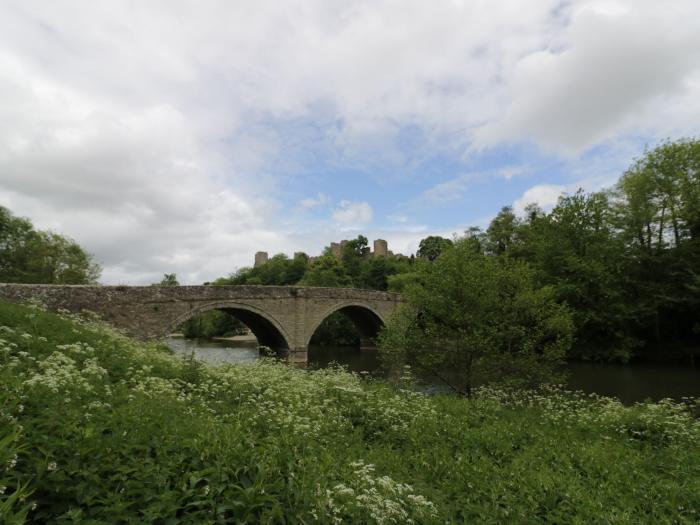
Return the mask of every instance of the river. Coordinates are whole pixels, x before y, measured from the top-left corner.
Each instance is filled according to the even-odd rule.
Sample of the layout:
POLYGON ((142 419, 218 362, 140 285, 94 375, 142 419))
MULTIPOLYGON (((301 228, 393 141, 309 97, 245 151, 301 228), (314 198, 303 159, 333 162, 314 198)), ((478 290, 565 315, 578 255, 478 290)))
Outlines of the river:
MULTIPOLYGON (((569 374, 568 387, 576 390, 619 398, 622 402, 629 404, 647 399, 657 400, 668 397, 678 400, 683 397, 700 397, 700 369, 671 365, 647 364, 636 364, 624 365, 574 362, 567 365, 569 374)), ((195 357, 212 364, 253 362, 258 358, 257 343, 252 341, 208 340, 195 340, 172 337, 166 341, 177 354, 188 355, 194 352, 195 357)), ((365 371, 375 374, 379 374, 379 361, 375 352, 362 352, 354 348, 330 347, 310 347, 309 352, 309 366, 313 368, 326 367, 332 362, 337 362, 356 372, 365 371)))

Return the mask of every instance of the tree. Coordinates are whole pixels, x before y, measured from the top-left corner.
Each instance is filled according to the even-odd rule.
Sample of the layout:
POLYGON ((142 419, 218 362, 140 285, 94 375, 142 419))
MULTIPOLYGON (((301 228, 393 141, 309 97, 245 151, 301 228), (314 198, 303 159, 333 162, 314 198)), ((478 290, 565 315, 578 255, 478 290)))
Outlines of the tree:
POLYGON ((300 284, 308 286, 333 287, 346 287, 352 285, 352 280, 346 273, 345 269, 335 257, 331 255, 324 255, 314 260, 309 267, 301 283, 300 284))
POLYGON ((433 261, 439 257, 442 253, 453 245, 452 240, 438 236, 430 236, 421 240, 416 255, 420 258, 426 259, 430 261, 433 261))
POLYGON ((387 278, 387 287, 388 291, 400 293, 404 292, 409 287, 418 283, 420 278, 420 273, 411 270, 410 272, 398 273, 387 278))
POLYGON ((667 247, 676 247, 688 240, 700 239, 700 140, 686 140, 672 142, 668 141, 647 152, 623 175, 618 184, 618 188, 625 201, 625 224, 631 239, 639 243, 639 246, 647 250, 661 250, 667 247))
POLYGON ((519 243, 520 221, 514 213, 511 206, 507 206, 502 208, 500 212, 492 220, 486 232, 486 242, 489 252, 495 255, 500 255, 506 253, 510 255, 516 255, 515 248, 519 243))
POLYGON ((178 281, 175 273, 168 274, 166 273, 163 278, 159 283, 154 283, 154 286, 179 286, 180 284, 178 281))
POLYGON ((619 181, 617 187, 618 224, 627 249, 634 295, 634 303, 641 326, 648 327, 639 334, 657 347, 673 342, 697 348, 698 334, 694 329, 700 304, 700 298, 692 284, 696 281, 700 266, 700 139, 686 139, 673 142, 664 142, 638 159, 619 181))
POLYGON ((533 271, 521 261, 491 257, 475 252, 472 239, 463 238, 434 262, 420 267, 420 282, 404 291, 407 302, 389 321, 380 335, 380 347, 383 361, 391 366, 407 364, 436 376, 455 391, 470 397, 475 386, 496 381, 523 386, 530 386, 559 379, 556 371, 572 342, 573 327, 569 310, 555 301, 553 289, 549 287, 535 288, 533 271))
POLYGON ((302 253, 296 254, 294 258, 290 260, 285 254, 280 253, 275 255, 264 264, 253 268, 245 267, 232 274, 227 278, 222 278, 215 280, 213 284, 252 285, 276 285, 281 286, 297 284, 303 277, 308 267, 308 256, 302 253))
POLYGON ((356 239, 350 240, 343 246, 341 254, 341 261, 346 273, 350 277, 352 285, 361 286, 361 275, 363 263, 363 257, 368 246, 368 240, 364 235, 359 235, 356 239))
POLYGON ((243 334, 247 332, 247 327, 235 317, 226 312, 217 310, 210 310, 194 316, 182 324, 179 328, 186 338, 208 338, 243 334))
POLYGON ((580 190, 574 194, 562 197, 549 214, 533 214, 527 221, 526 259, 535 270, 538 284, 552 287, 558 300, 567 304, 572 308, 576 334, 576 342, 572 350, 573 356, 584 359, 628 361, 641 342, 635 335, 637 312, 631 301, 628 265, 625 256, 625 246, 615 228, 615 212, 606 192, 585 193, 580 190))
POLYGON ((41 284, 94 284, 99 277, 101 270, 88 253, 72 240, 56 233, 35 230, 29 220, 15 217, 8 209, 0 206, 0 282, 32 283, 41 284))

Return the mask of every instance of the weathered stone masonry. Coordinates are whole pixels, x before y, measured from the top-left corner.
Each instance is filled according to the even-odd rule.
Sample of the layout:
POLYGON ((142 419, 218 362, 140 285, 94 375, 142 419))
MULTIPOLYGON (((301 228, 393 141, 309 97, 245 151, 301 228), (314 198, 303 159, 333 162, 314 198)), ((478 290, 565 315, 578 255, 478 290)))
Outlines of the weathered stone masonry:
POLYGON ((306 362, 309 340, 323 320, 336 311, 340 311, 351 319, 359 331, 363 347, 371 346, 378 330, 402 300, 400 294, 367 290, 284 286, 83 286, 0 284, 0 298, 16 302, 37 299, 53 311, 62 308, 72 312, 92 311, 113 325, 136 337, 144 339, 163 337, 181 323, 198 313, 213 309, 227 311, 248 325, 261 344, 288 354, 291 362, 306 362))

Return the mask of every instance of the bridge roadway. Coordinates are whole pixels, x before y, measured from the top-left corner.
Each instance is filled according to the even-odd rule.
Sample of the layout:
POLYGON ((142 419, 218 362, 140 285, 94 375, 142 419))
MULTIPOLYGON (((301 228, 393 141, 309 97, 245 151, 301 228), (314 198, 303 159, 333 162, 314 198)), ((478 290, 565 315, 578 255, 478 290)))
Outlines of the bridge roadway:
POLYGON ((289 286, 106 286, 0 284, 0 299, 21 302, 32 299, 39 300, 50 310, 64 309, 73 312, 92 311, 114 326, 137 338, 146 339, 164 337, 185 321, 197 314, 214 309, 225 311, 235 316, 249 327, 260 343, 288 356, 289 362, 302 363, 307 361, 308 344, 315 331, 328 316, 339 311, 348 317, 357 328, 363 348, 372 347, 379 329, 403 300, 400 294, 370 290, 289 286))

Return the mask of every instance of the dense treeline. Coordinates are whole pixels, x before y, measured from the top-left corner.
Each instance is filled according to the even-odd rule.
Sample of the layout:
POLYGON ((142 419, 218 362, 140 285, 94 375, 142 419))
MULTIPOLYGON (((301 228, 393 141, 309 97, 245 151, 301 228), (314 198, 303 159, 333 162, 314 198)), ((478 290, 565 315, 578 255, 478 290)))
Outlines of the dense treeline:
MULTIPOLYGON (((572 309, 575 328, 575 340, 568 357, 581 359, 627 361, 633 358, 692 361, 700 345, 700 140, 681 140, 661 144, 635 161, 612 189, 588 193, 581 191, 561 197, 557 205, 548 213, 534 205, 527 206, 524 216, 517 216, 511 207, 504 207, 484 230, 474 226, 463 234, 475 251, 489 257, 522 261, 533 270, 537 285, 551 287, 558 301, 572 309)), ((267 264, 254 268, 244 268, 211 284, 261 284, 274 285, 345 286, 402 292, 419 278, 421 265, 430 264, 453 245, 453 241, 435 236, 424 238, 415 257, 366 257, 367 238, 360 236, 346 244, 340 258, 334 257, 328 248, 321 257, 311 260, 303 253, 291 259, 282 254, 274 255, 267 264)), ((351 339, 351 324, 335 318, 332 329, 323 328, 328 343, 335 338, 351 339)))
POLYGON ((284 254, 276 254, 265 264, 253 268, 245 267, 228 277, 218 279, 210 284, 257 285, 298 285, 328 287, 349 287, 381 290, 396 289, 395 277, 411 272, 415 258, 400 256, 372 257, 367 255, 368 239, 361 235, 355 239, 348 241, 344 246, 339 258, 332 255, 328 247, 320 257, 311 258, 303 253, 298 253, 291 259, 284 254))
POLYGON ((0 282, 13 283, 57 284, 91 284, 96 282, 101 272, 99 265, 94 262, 91 255, 87 253, 73 240, 53 232, 36 230, 28 219, 16 217, 5 207, 0 206, 0 282))
POLYGON ((692 358, 700 343, 700 164, 700 142, 695 139, 664 143, 635 162, 612 189, 587 194, 581 191, 561 198, 552 211, 547 214, 533 205, 529 207, 524 218, 516 217, 511 208, 503 208, 485 232, 472 232, 475 245, 485 253, 500 257, 524 260, 534 268, 539 284, 553 286, 560 301, 569 304, 574 314, 576 341, 572 350, 573 357, 626 361, 635 356, 659 358, 692 358))

